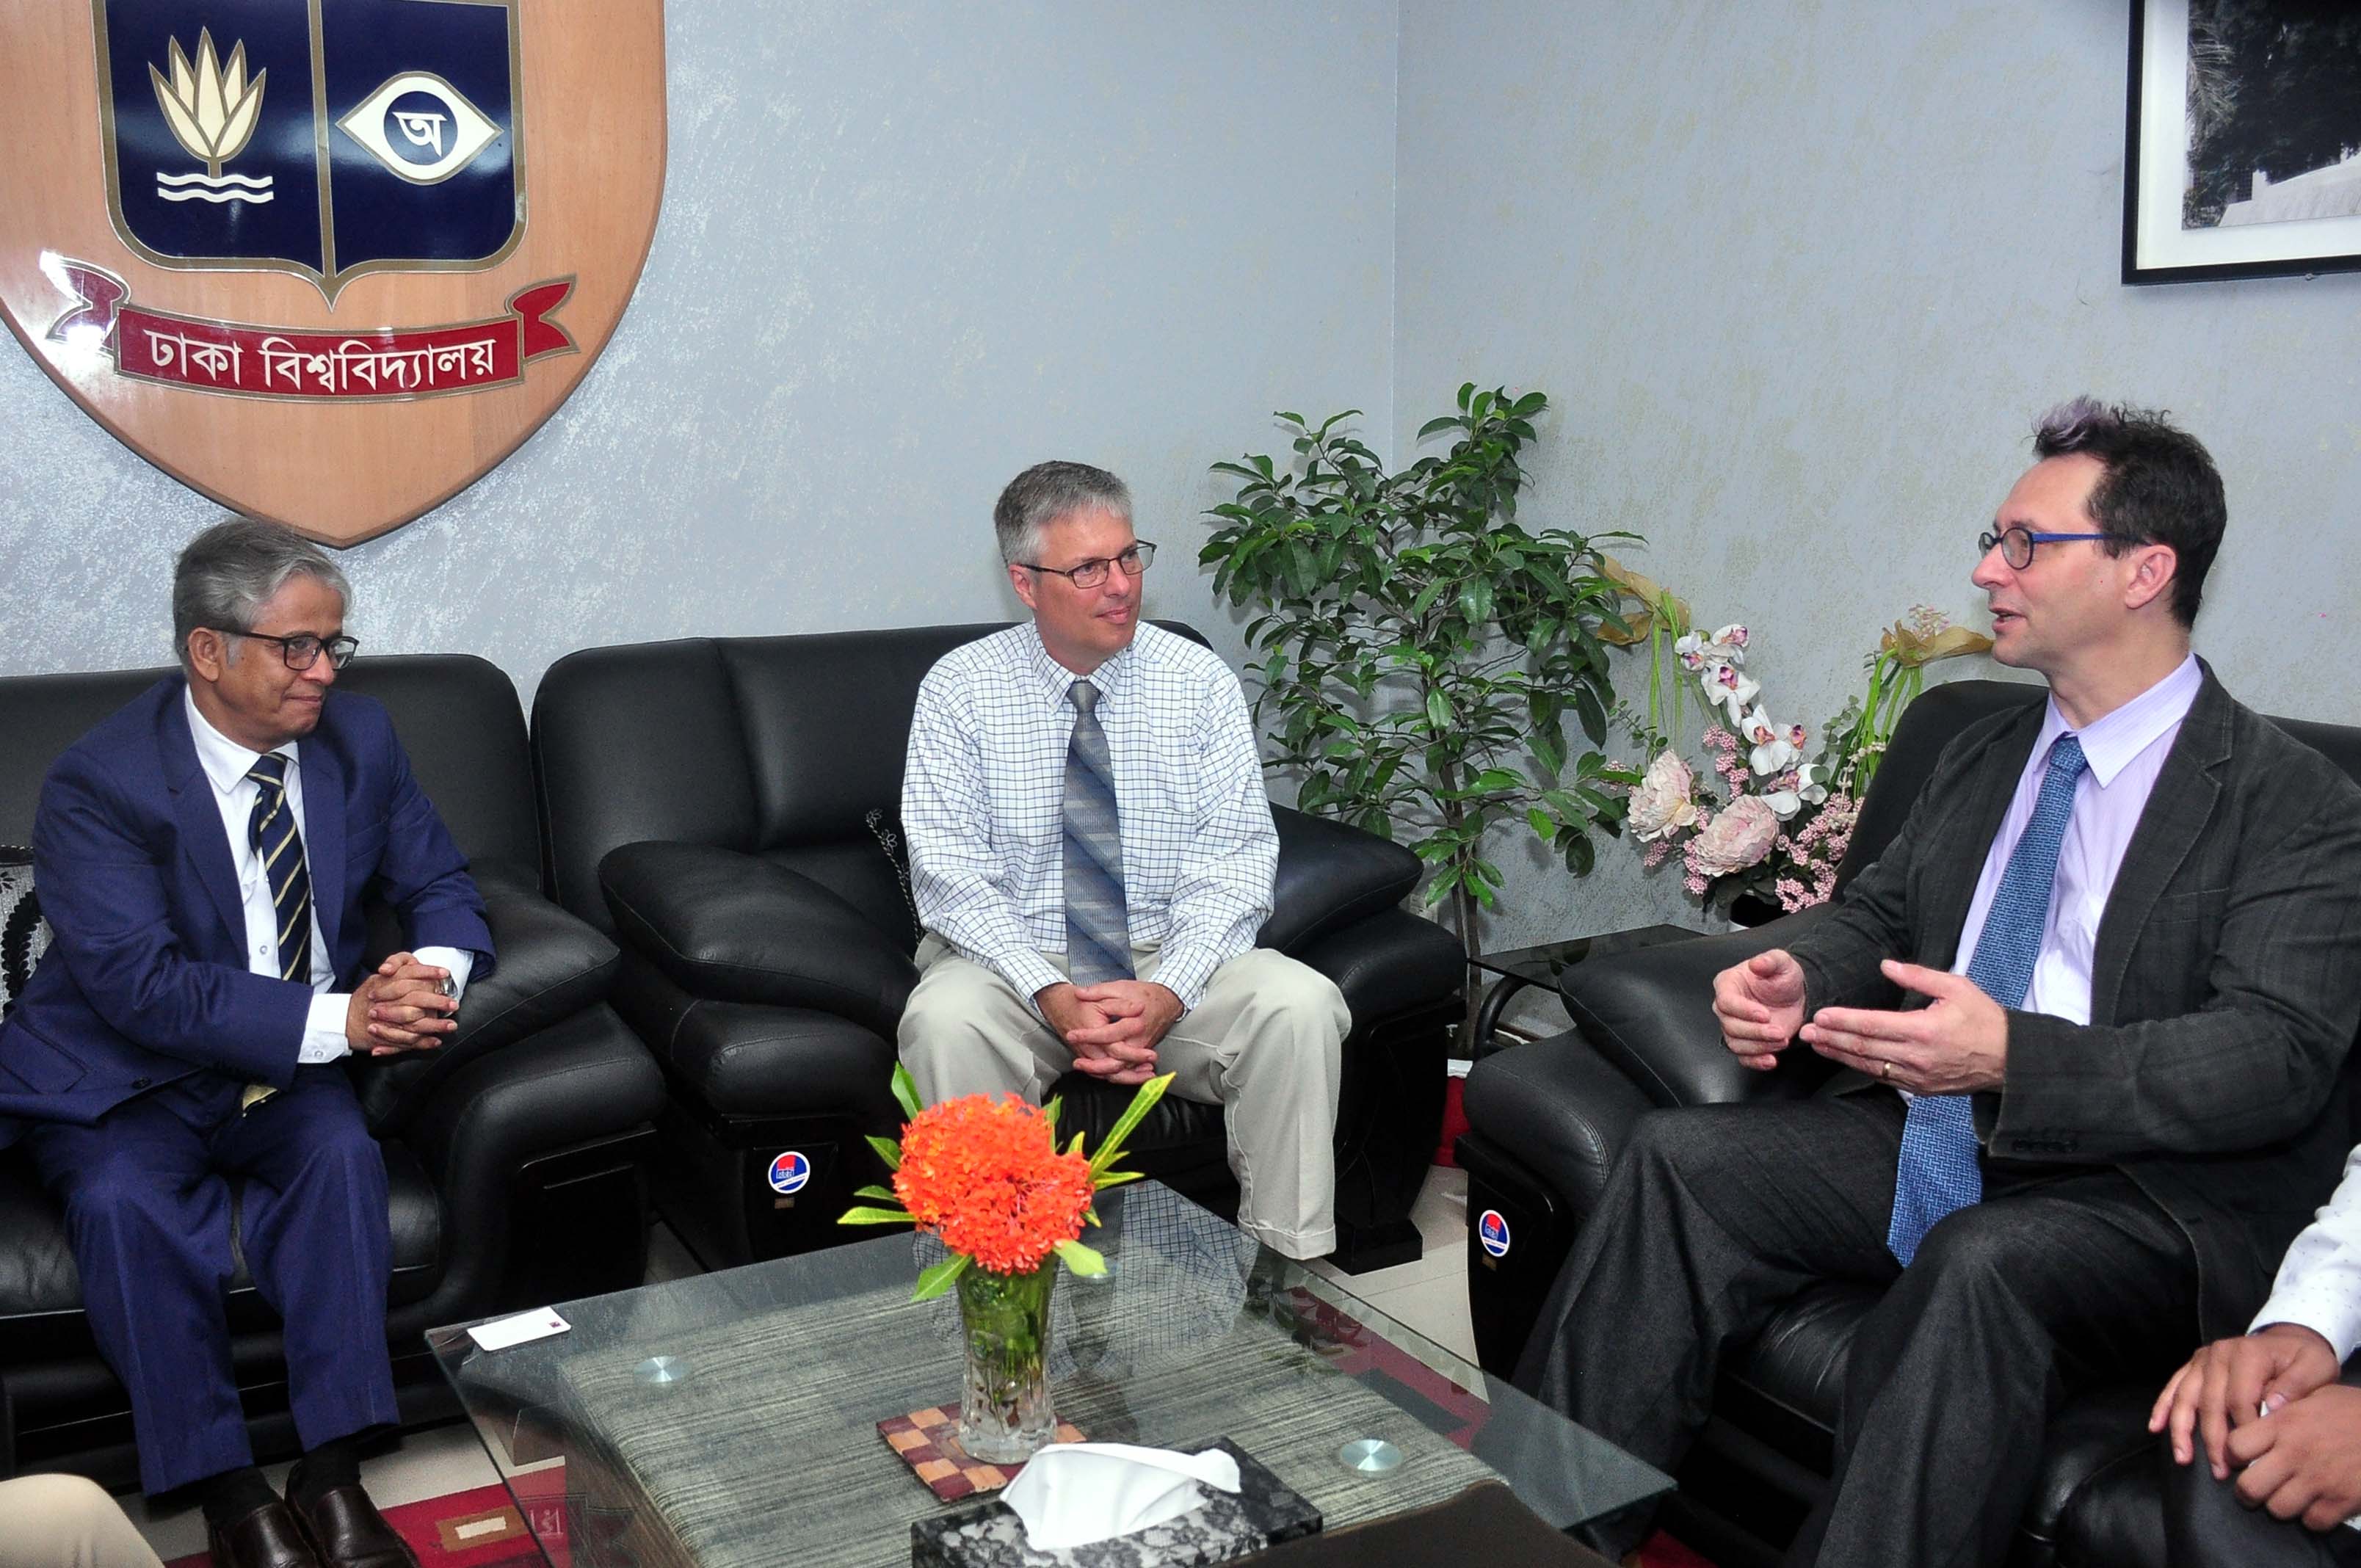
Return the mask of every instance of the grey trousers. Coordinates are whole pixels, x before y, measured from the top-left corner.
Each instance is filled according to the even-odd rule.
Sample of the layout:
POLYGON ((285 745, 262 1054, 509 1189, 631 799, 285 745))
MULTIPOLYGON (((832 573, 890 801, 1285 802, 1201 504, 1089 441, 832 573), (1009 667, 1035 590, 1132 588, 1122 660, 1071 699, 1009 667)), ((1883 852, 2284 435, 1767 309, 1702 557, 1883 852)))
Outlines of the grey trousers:
MULTIPOLYGON (((1343 1040, 1352 1025, 1342 993, 1327 977, 1275 951, 1257 948, 1217 969, 1197 1005, 1178 1021, 1158 1047, 1159 1070, 1176 1073, 1171 1091, 1186 1099, 1224 1107, 1229 1165, 1240 1186, 1239 1226, 1291 1259, 1316 1258, 1334 1250, 1334 1143, 1343 1040)), ((1073 1062, 1072 1053, 996 970, 969 960, 929 934, 917 954, 922 976, 899 1023, 898 1049, 926 1104, 974 1092, 1014 1092, 1037 1104, 1073 1062)), ((1135 974, 1152 981, 1158 954, 1135 951, 1135 974)), ((1062 954, 1043 954, 1052 964, 1063 969, 1062 954)))
MULTIPOLYGON (((1786 1302, 1819 1279, 1852 1279, 1890 1287, 1854 1335, 1844 1376, 1830 1495, 1802 1529, 1786 1560, 1796 1568, 1999 1568, 2037 1481, 2042 1433, 2051 1414, 2076 1392, 2103 1382, 2166 1377, 2197 1342, 2195 1256, 2180 1228, 2121 1173, 1986 1167, 1986 1200, 1938 1223, 1905 1271, 1885 1249, 1904 1113, 1898 1095, 1874 1091, 1783 1104, 1695 1107, 1644 1115, 1555 1286, 1518 1368, 1515 1383, 1659 1468, 1675 1469, 1705 1423, 1723 1354, 1744 1346, 1786 1302)), ((1618 1556, 1645 1521, 1597 1541, 1618 1556)))
POLYGON ((43 1474, 0 1480, 0 1568, 161 1568, 159 1559, 115 1501, 96 1484, 80 1476, 43 1474))

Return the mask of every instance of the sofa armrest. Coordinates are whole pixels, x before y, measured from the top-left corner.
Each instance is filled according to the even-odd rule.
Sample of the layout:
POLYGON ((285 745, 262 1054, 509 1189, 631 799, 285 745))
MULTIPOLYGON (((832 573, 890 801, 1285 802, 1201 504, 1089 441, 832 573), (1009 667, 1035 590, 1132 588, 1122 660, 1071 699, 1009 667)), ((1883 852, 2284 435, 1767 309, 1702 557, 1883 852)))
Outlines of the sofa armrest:
MULTIPOLYGON (((509 862, 485 860, 469 869, 484 904, 497 961, 489 973, 468 983, 456 1017, 457 1028, 445 1044, 432 1050, 382 1058, 354 1058, 349 1068, 373 1132, 389 1135, 408 1124, 445 1081, 469 1063, 605 1000, 621 959, 615 943, 542 895, 532 872, 509 862)), ((387 928, 373 932, 371 951, 390 950, 401 941, 389 913, 373 912, 387 928)))
POLYGON ((1476 1061, 1464 1084, 1464 1107, 1470 1127, 1512 1156, 1567 1201, 1571 1214, 1579 1223, 1593 1212, 1612 1167, 1638 1118, 1653 1107, 1631 1080, 1579 1037, 1562 1036, 1510 1047, 1476 1061))
POLYGON ((1835 1065, 1802 1046, 1790 1047, 1774 1070, 1758 1073, 1742 1066, 1725 1046, 1711 1009, 1713 979, 1721 970, 1782 945, 1824 916, 1823 906, 1783 917, 1753 929, 1712 936, 1592 959, 1568 969, 1559 983, 1564 1003, 1585 1038, 1658 1105, 1682 1105, 1806 1096, 1836 1070, 1835 1065))
POLYGON ((665 1107, 665 1080, 648 1051, 606 1004, 599 1003, 582 1010, 500 1052, 477 1058, 451 1078, 413 1119, 403 1137, 442 1199, 445 1270, 431 1299, 439 1323, 523 1303, 500 1300, 500 1284, 511 1266, 514 1178, 528 1160, 653 1123, 665 1107))
POLYGON ((700 999, 818 1009, 849 1019, 891 1041, 918 974, 897 939, 876 927, 856 906, 811 879, 756 856, 711 846, 648 840, 620 847, 603 858, 598 870, 601 890, 622 939, 692 995, 700 999))
POLYGON ((1416 888, 1423 867, 1410 850, 1356 828, 1277 806, 1271 810, 1280 842, 1272 914, 1258 934, 1257 945, 1301 958, 1302 948, 1323 936, 1396 906, 1416 888))

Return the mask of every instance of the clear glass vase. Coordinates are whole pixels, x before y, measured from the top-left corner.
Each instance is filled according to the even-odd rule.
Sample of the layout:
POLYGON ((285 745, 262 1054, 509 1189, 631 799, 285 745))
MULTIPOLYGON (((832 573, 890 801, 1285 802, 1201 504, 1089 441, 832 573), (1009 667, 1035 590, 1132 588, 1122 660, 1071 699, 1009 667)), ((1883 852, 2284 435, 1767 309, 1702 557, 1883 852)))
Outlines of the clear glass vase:
POLYGON ((965 1339, 965 1364, 959 1432, 960 1444, 971 1457, 993 1464, 1022 1463, 1052 1439, 1056 1423, 1048 1375, 1050 1299, 1059 1266, 1053 1257, 1028 1274, 1001 1275, 972 1265, 960 1275, 957 1287, 965 1339))

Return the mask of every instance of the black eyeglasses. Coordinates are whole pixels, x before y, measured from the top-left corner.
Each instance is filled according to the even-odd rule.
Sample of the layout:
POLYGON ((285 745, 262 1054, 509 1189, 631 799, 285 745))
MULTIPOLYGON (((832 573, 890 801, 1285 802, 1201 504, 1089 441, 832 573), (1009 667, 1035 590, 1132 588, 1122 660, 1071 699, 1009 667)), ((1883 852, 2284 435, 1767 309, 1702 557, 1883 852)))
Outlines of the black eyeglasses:
POLYGON ((1151 566, 1157 546, 1150 542, 1137 541, 1134 544, 1113 558, 1099 558, 1086 561, 1069 568, 1056 568, 1027 563, 1016 563, 1029 570, 1065 576, 1079 589, 1096 588, 1105 582, 1111 565, 1120 565, 1127 576, 1136 577, 1151 566))
POLYGON ((300 672, 310 669, 324 652, 333 670, 341 671, 347 667, 356 654, 359 645, 355 638, 342 634, 324 639, 309 633, 281 636, 216 628, 218 634, 274 643, 278 646, 284 663, 290 668, 300 672))
POLYGON ((2004 559, 2012 568, 2021 570, 2030 566, 2037 544, 2070 542, 2103 541, 2110 536, 2103 532, 2036 532, 2016 524, 1998 532, 1987 531, 1979 536, 1980 554, 1988 554, 1997 545, 2001 550, 2004 559))

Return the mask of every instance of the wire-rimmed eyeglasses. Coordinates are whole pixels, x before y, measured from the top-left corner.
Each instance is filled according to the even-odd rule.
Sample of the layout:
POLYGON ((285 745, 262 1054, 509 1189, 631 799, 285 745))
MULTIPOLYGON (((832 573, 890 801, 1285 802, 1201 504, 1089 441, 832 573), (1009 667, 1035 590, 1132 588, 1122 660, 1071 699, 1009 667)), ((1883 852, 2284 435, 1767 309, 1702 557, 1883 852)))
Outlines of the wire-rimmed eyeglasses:
POLYGON ((2035 532, 2019 524, 1996 532, 1988 530, 1979 536, 1980 554, 1988 554, 1997 545, 2005 563, 2014 569, 2023 570, 2030 566, 2037 544, 2105 540, 2110 536, 2103 532, 2035 532))
POLYGON ((1136 541, 1132 545, 1114 557, 1087 560, 1069 568, 1057 568, 1028 563, 1016 563, 1029 570, 1065 576, 1079 589, 1093 589, 1105 583, 1111 566, 1118 565, 1128 577, 1137 577, 1151 565, 1157 547, 1152 542, 1136 541))
POLYGON ((360 646, 355 638, 341 634, 324 639, 307 633, 281 636, 221 628, 215 630, 221 635, 245 638, 276 644, 286 666, 298 672, 311 669, 324 652, 327 655, 332 669, 341 671, 348 666, 360 646))

